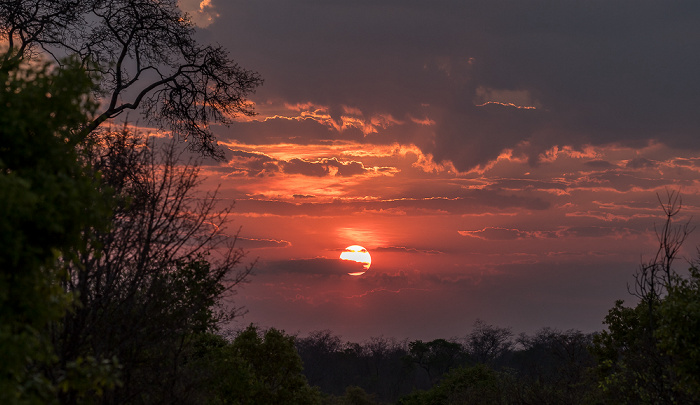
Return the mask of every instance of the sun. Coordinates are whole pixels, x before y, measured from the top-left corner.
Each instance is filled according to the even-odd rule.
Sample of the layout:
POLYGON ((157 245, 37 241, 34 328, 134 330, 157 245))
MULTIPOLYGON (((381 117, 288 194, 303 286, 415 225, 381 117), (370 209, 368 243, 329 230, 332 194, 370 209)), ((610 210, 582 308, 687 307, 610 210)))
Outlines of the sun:
POLYGON ((340 260, 345 260, 352 261, 363 264, 364 271, 348 273, 350 275, 354 276, 358 276, 363 274, 370 268, 371 262, 371 256, 368 251, 364 247, 357 245, 353 245, 344 249, 344 250, 340 255, 340 260))

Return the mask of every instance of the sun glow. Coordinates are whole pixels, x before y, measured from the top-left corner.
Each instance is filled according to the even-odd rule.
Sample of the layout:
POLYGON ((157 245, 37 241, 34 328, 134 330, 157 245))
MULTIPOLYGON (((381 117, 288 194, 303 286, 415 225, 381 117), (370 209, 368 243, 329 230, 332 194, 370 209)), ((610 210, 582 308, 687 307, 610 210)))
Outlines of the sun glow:
POLYGON ((353 245, 346 248, 340 255, 341 260, 353 261, 362 264, 364 271, 358 272, 352 272, 347 274, 354 276, 358 276, 363 274, 370 268, 371 262, 371 257, 368 251, 364 247, 357 245, 353 245))

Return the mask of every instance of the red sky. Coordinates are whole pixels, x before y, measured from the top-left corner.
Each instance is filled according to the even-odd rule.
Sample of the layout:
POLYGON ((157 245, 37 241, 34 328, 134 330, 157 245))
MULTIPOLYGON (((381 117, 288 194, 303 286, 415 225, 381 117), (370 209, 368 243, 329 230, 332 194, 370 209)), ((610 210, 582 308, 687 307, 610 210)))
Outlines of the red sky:
MULTIPOLYGON (((222 43, 242 66, 259 72, 266 82, 253 97, 258 115, 215 130, 227 161, 205 163, 206 188, 219 187, 223 204, 235 201, 229 232, 242 228, 239 243, 250 259, 259 258, 256 274, 234 299, 249 312, 240 322, 278 327, 292 333, 328 329, 354 342, 380 335, 414 339, 465 336, 476 319, 530 333, 544 326, 600 331, 603 318, 616 299, 632 300, 625 287, 642 259, 654 254, 654 225, 662 222, 657 193, 680 189, 683 196, 682 220, 700 216, 700 144, 698 140, 700 93, 700 5, 693 2, 561 1, 298 1, 266 0, 253 2, 213 0, 202 5, 181 3, 193 12, 203 41, 222 43), (351 277, 338 258, 344 247, 356 244, 368 248, 373 262, 365 276, 351 277)), ((699 235, 693 235, 683 255, 693 259, 699 235)))

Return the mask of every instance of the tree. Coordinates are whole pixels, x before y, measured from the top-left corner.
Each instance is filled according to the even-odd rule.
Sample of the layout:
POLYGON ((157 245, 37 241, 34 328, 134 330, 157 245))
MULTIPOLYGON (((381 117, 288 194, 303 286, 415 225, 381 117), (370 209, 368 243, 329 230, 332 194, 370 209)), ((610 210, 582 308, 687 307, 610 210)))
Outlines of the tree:
POLYGON ((593 335, 574 330, 562 331, 550 328, 542 328, 532 336, 521 334, 516 341, 523 348, 515 352, 510 363, 513 371, 515 393, 510 395, 522 398, 520 402, 529 403, 554 404, 562 403, 571 404, 588 403, 595 386, 593 379, 589 375, 589 371, 595 364, 591 349, 593 335))
POLYGON ((692 303, 692 282, 679 275, 672 266, 685 239, 692 230, 687 222, 677 225, 673 223, 681 208, 681 198, 677 192, 667 192, 666 203, 659 199, 665 218, 663 226, 655 231, 659 245, 653 259, 641 265, 635 276, 634 288, 629 288, 631 294, 640 300, 635 307, 625 307, 622 300, 618 300, 603 322, 609 327, 595 337, 593 350, 598 359, 597 371, 605 399, 614 402, 667 404, 693 403, 693 397, 683 385, 683 367, 678 364, 678 345, 692 337, 685 325, 697 322, 692 318, 693 312, 686 313, 682 306, 692 303))
POLYGON ((21 63, 12 53, 0 56, 0 132, 0 248, 0 377, 0 403, 49 403, 62 388, 99 390, 114 384, 110 367, 94 364, 97 369, 90 369, 90 360, 70 357, 56 371, 54 384, 44 372, 55 364, 55 353, 50 340, 49 326, 58 321, 70 307, 73 296, 62 289, 60 283, 65 277, 65 266, 73 257, 69 251, 79 251, 83 244, 82 229, 102 225, 109 212, 95 191, 96 179, 78 157, 75 146, 83 140, 79 130, 88 120, 95 106, 88 96, 92 83, 80 68, 66 60, 66 69, 56 70, 46 63, 30 64, 21 63), (83 378, 78 388, 76 377, 83 378))
POLYGON ((486 324, 483 320, 477 319, 474 324, 472 332, 465 339, 465 345, 471 358, 479 363, 492 365, 504 355, 510 351, 513 346, 512 338, 513 334, 510 328, 502 328, 486 324))
MULTIPOLYGON (((77 304, 55 328, 54 339, 61 364, 77 356, 91 356, 98 359, 120 359, 122 385, 106 395, 105 402, 112 403, 185 400, 191 390, 182 366, 189 348, 201 333, 215 331, 219 323, 232 319, 237 313, 236 307, 225 307, 222 299, 235 292, 235 287, 244 282, 252 270, 252 265, 239 268, 244 253, 234 247, 235 239, 224 236, 227 209, 216 210, 216 193, 197 195, 198 167, 195 163, 179 163, 179 154, 173 141, 159 147, 156 138, 147 139, 131 132, 125 127, 121 132, 94 132, 84 145, 84 151, 93 168, 101 174, 103 199, 112 205, 111 228, 107 231, 91 228, 83 229, 90 241, 84 251, 77 252, 78 262, 68 266, 68 278, 64 288, 77 294, 77 304)), ((63 402, 73 402, 77 393, 69 390, 62 397, 63 402)))
POLYGON ((440 382, 428 391, 419 391, 403 397, 398 401, 398 405, 440 405, 461 404, 466 405, 475 404, 497 404, 501 402, 501 390, 499 386, 499 376, 494 370, 483 364, 478 364, 474 366, 456 368, 447 373, 440 382))
POLYGON ((250 325, 235 338, 231 344, 232 355, 242 359, 251 377, 242 381, 230 381, 230 400, 240 404, 320 404, 320 394, 318 390, 309 386, 307 381, 302 373, 303 367, 302 362, 294 346, 294 338, 281 331, 271 328, 263 332, 259 331, 257 327, 250 325))
POLYGON ((436 339, 427 343, 420 340, 409 342, 409 355, 408 359, 426 372, 431 384, 452 368, 466 361, 468 356, 463 350, 462 346, 455 342, 450 342, 444 339, 436 339))
POLYGON ((209 124, 218 123, 228 124, 237 114, 250 115, 254 114, 252 104, 246 98, 263 82, 256 73, 242 68, 228 56, 227 51, 220 46, 202 45, 194 40, 195 29, 188 16, 178 9, 176 0, 5 0, 0 3, 0 34, 9 45, 18 49, 16 58, 30 58, 45 52, 53 56, 71 54, 101 82, 97 93, 104 101, 102 109, 87 125, 86 131, 93 131, 104 122, 132 110, 140 109, 148 121, 170 131, 177 137, 192 138, 191 149, 222 158, 209 124))
POLYGON ((691 398, 700 398, 700 270, 695 264, 690 270, 690 277, 679 281, 670 288, 668 295, 662 302, 659 309, 659 318, 663 320, 656 331, 659 349, 670 357, 672 370, 676 377, 674 388, 691 398))

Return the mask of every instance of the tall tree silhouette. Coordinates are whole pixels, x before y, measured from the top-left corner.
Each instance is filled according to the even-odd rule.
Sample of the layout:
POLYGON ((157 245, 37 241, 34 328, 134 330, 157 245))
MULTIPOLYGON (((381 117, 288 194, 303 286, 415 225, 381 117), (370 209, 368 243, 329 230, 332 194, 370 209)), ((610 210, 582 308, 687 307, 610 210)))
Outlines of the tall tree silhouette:
POLYGON ((212 123, 228 124, 237 114, 253 115, 253 104, 246 99, 262 82, 258 74, 240 67, 221 46, 199 44, 194 38, 195 28, 189 17, 178 8, 176 0, 3 0, 0 4, 0 42, 4 40, 17 51, 16 58, 30 58, 42 53, 51 54, 60 64, 61 56, 74 55, 86 69, 101 81, 96 93, 103 101, 101 108, 86 127, 86 131, 94 130, 107 120, 117 117, 130 110, 141 110, 149 123, 171 131, 176 136, 191 140, 189 146, 194 150, 213 156, 223 157, 210 129, 212 123))
MULTIPOLYGON (((221 306, 222 299, 251 274, 252 266, 240 267, 243 252, 234 246, 235 238, 228 238, 223 233, 227 210, 216 210, 217 194, 197 194, 198 168, 195 164, 179 164, 174 140, 159 148, 153 139, 148 141, 126 130, 96 135, 85 150, 93 167, 101 173, 105 198, 113 204, 112 226, 107 233, 92 229, 85 230, 91 241, 87 250, 79 255, 78 264, 70 266, 66 289, 77 293, 77 307, 67 314, 55 332, 55 344, 61 361, 88 355, 101 359, 117 358, 122 367, 122 386, 105 397, 108 403, 134 402, 138 398, 176 398, 187 383, 181 373, 187 350, 196 335, 216 329, 218 323, 236 316, 236 308, 221 306)), ((62 398, 67 402, 74 402, 73 391, 62 398)))

